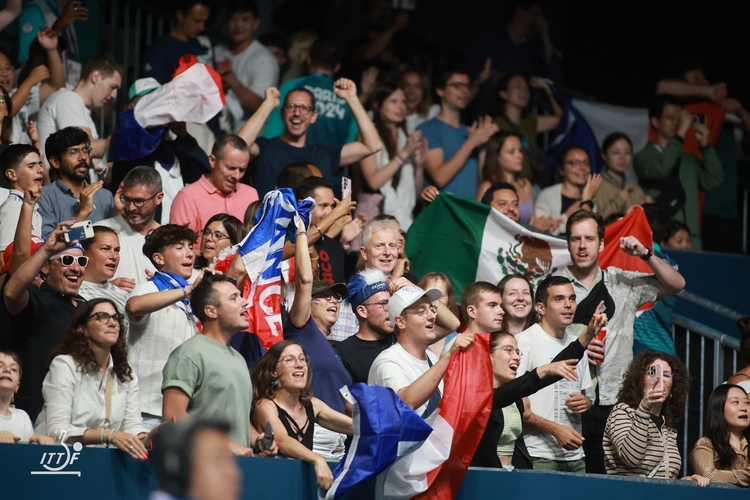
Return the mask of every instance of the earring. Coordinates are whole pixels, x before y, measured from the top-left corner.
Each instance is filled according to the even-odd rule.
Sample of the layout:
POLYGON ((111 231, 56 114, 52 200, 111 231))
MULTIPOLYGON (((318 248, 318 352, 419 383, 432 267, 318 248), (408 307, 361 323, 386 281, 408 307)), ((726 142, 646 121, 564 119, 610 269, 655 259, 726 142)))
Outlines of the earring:
POLYGON ((271 383, 272 386, 277 387, 279 385, 279 381, 277 380, 273 380, 271 383))

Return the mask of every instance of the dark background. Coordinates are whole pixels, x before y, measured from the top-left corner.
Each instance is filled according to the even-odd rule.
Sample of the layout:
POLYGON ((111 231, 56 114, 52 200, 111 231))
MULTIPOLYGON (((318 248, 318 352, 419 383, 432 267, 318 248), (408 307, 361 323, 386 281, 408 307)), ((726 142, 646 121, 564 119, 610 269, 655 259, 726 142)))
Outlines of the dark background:
MULTIPOLYGON (((703 62, 710 83, 727 82, 730 96, 750 103, 747 65, 750 31, 750 2, 720 0, 695 2, 650 1, 616 2, 540 2, 554 45, 563 53, 563 83, 575 90, 613 104, 646 107, 652 98, 656 82, 669 68, 676 58, 691 57, 703 62)), ((409 26, 396 37, 396 45, 408 44, 430 57, 424 62, 451 65, 460 62, 474 39, 486 30, 503 28, 508 2, 485 0, 417 0, 417 10, 411 14, 409 26)), ((274 25, 290 33, 304 27, 330 33, 332 38, 346 39, 347 34, 358 35, 362 27, 357 15, 358 0, 291 0, 275 12, 274 25)))

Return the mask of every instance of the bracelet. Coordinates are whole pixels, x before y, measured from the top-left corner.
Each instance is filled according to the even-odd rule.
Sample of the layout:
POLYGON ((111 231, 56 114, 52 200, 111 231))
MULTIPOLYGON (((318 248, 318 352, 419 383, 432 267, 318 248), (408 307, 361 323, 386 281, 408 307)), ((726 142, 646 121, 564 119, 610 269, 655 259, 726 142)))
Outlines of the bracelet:
POLYGON ((183 295, 183 299, 186 299, 187 297, 187 293, 186 288, 188 287, 182 287, 183 295))
POLYGON ((319 260, 319 256, 318 257, 314 257, 314 259, 312 256, 310 260, 312 261, 316 261, 319 260))
POLYGON ((403 163, 407 160, 403 158, 400 154, 401 153, 398 153, 394 156, 399 159, 400 159, 402 163, 403 163))
POLYGON ((309 236, 308 232, 306 231, 299 231, 295 233, 295 236, 301 236, 299 235, 309 236))
POLYGON ((104 444, 104 433, 105 429, 103 426, 100 430, 100 444, 104 444))
POLYGON ((650 260, 653 255, 653 254, 650 249, 646 248, 647 252, 647 254, 639 257, 643 260, 646 261, 650 260))
POLYGON ((582 208, 584 205, 588 205, 592 211, 594 207, 594 204, 592 200, 584 200, 586 201, 581 201, 579 206, 582 208))
POLYGON ((314 224, 314 225, 319 232, 319 237, 320 235, 321 242, 325 240, 323 231, 321 230, 317 224, 314 224))

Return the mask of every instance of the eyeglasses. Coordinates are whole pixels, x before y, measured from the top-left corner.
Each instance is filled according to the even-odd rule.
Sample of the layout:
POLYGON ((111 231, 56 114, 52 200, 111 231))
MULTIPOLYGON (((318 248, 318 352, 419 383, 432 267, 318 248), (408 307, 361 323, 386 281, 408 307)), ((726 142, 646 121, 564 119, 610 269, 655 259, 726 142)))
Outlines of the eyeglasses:
POLYGON ((288 366, 292 367, 298 362, 303 365, 308 365, 310 360, 309 356, 305 354, 302 354, 297 357, 292 355, 288 355, 281 359, 279 361, 277 364, 283 362, 288 366))
POLYGON ((342 296, 338 294, 333 292, 327 291, 315 297, 316 298, 320 298, 329 301, 332 299, 339 303, 343 302, 343 298, 342 296))
POLYGON ((591 164, 589 160, 569 160, 564 163, 567 165, 575 166, 579 166, 583 165, 586 166, 590 166, 591 164))
POLYGON ((367 303, 363 302, 361 305, 369 306, 370 305, 376 306, 380 306, 383 310, 387 312, 388 310, 389 301, 385 300, 383 300, 383 301, 371 303, 367 303))
POLYGON ((514 347, 510 345, 505 345, 500 347, 500 349, 511 355, 515 353, 519 358, 523 356, 522 350, 521 352, 520 349, 514 347))
POLYGON ((90 319, 95 318, 99 322, 103 324, 109 324, 110 319, 114 319, 117 323, 121 325, 124 319, 124 315, 117 313, 113 315, 109 314, 105 312, 96 312, 91 315, 87 318, 90 319))
POLYGON ((71 156, 80 156, 78 155, 83 152, 84 156, 91 156, 92 151, 92 147, 74 148, 69 148, 65 151, 71 156))
POLYGON ((283 109, 289 112, 293 113, 297 110, 299 110, 300 114, 307 114, 315 111, 315 108, 310 106, 296 104, 292 103, 288 103, 283 106, 283 109))
POLYGON ((62 254, 51 257, 50 260, 57 259, 61 261, 62 266, 67 267, 71 267, 76 260, 80 267, 86 267, 90 258, 86 256, 76 256, 68 254, 62 254))
POLYGON ((462 90, 470 88, 470 84, 465 82, 452 82, 450 83, 446 83, 446 86, 449 86, 454 88, 458 90, 462 90))
POLYGON ((410 312, 405 309, 401 314, 402 316, 408 313, 411 314, 415 314, 419 317, 426 317, 429 312, 436 314, 438 310, 438 306, 432 304, 428 306, 422 305, 418 310, 414 312, 410 312))
POLYGON ((203 238, 208 238, 209 236, 213 238, 214 241, 220 241, 224 239, 229 239, 230 237, 218 231, 213 231, 213 232, 208 229, 207 229, 202 232, 203 238))
POLYGON ((160 192, 146 199, 131 199, 121 195, 119 199, 122 204, 127 208, 132 203, 136 208, 140 208, 144 206, 146 202, 147 202, 155 198, 160 192))

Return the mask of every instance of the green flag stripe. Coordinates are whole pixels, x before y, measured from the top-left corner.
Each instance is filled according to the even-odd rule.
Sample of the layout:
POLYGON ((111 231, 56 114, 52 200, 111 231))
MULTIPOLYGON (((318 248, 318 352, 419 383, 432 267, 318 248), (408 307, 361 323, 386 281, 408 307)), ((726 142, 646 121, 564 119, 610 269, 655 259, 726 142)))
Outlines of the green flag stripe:
POLYGON ((448 276, 456 293, 456 299, 460 302, 460 293, 465 286, 475 280, 482 239, 490 207, 472 200, 448 193, 441 193, 415 220, 409 228, 405 251, 412 264, 413 271, 419 278, 432 271, 440 271, 448 276))

